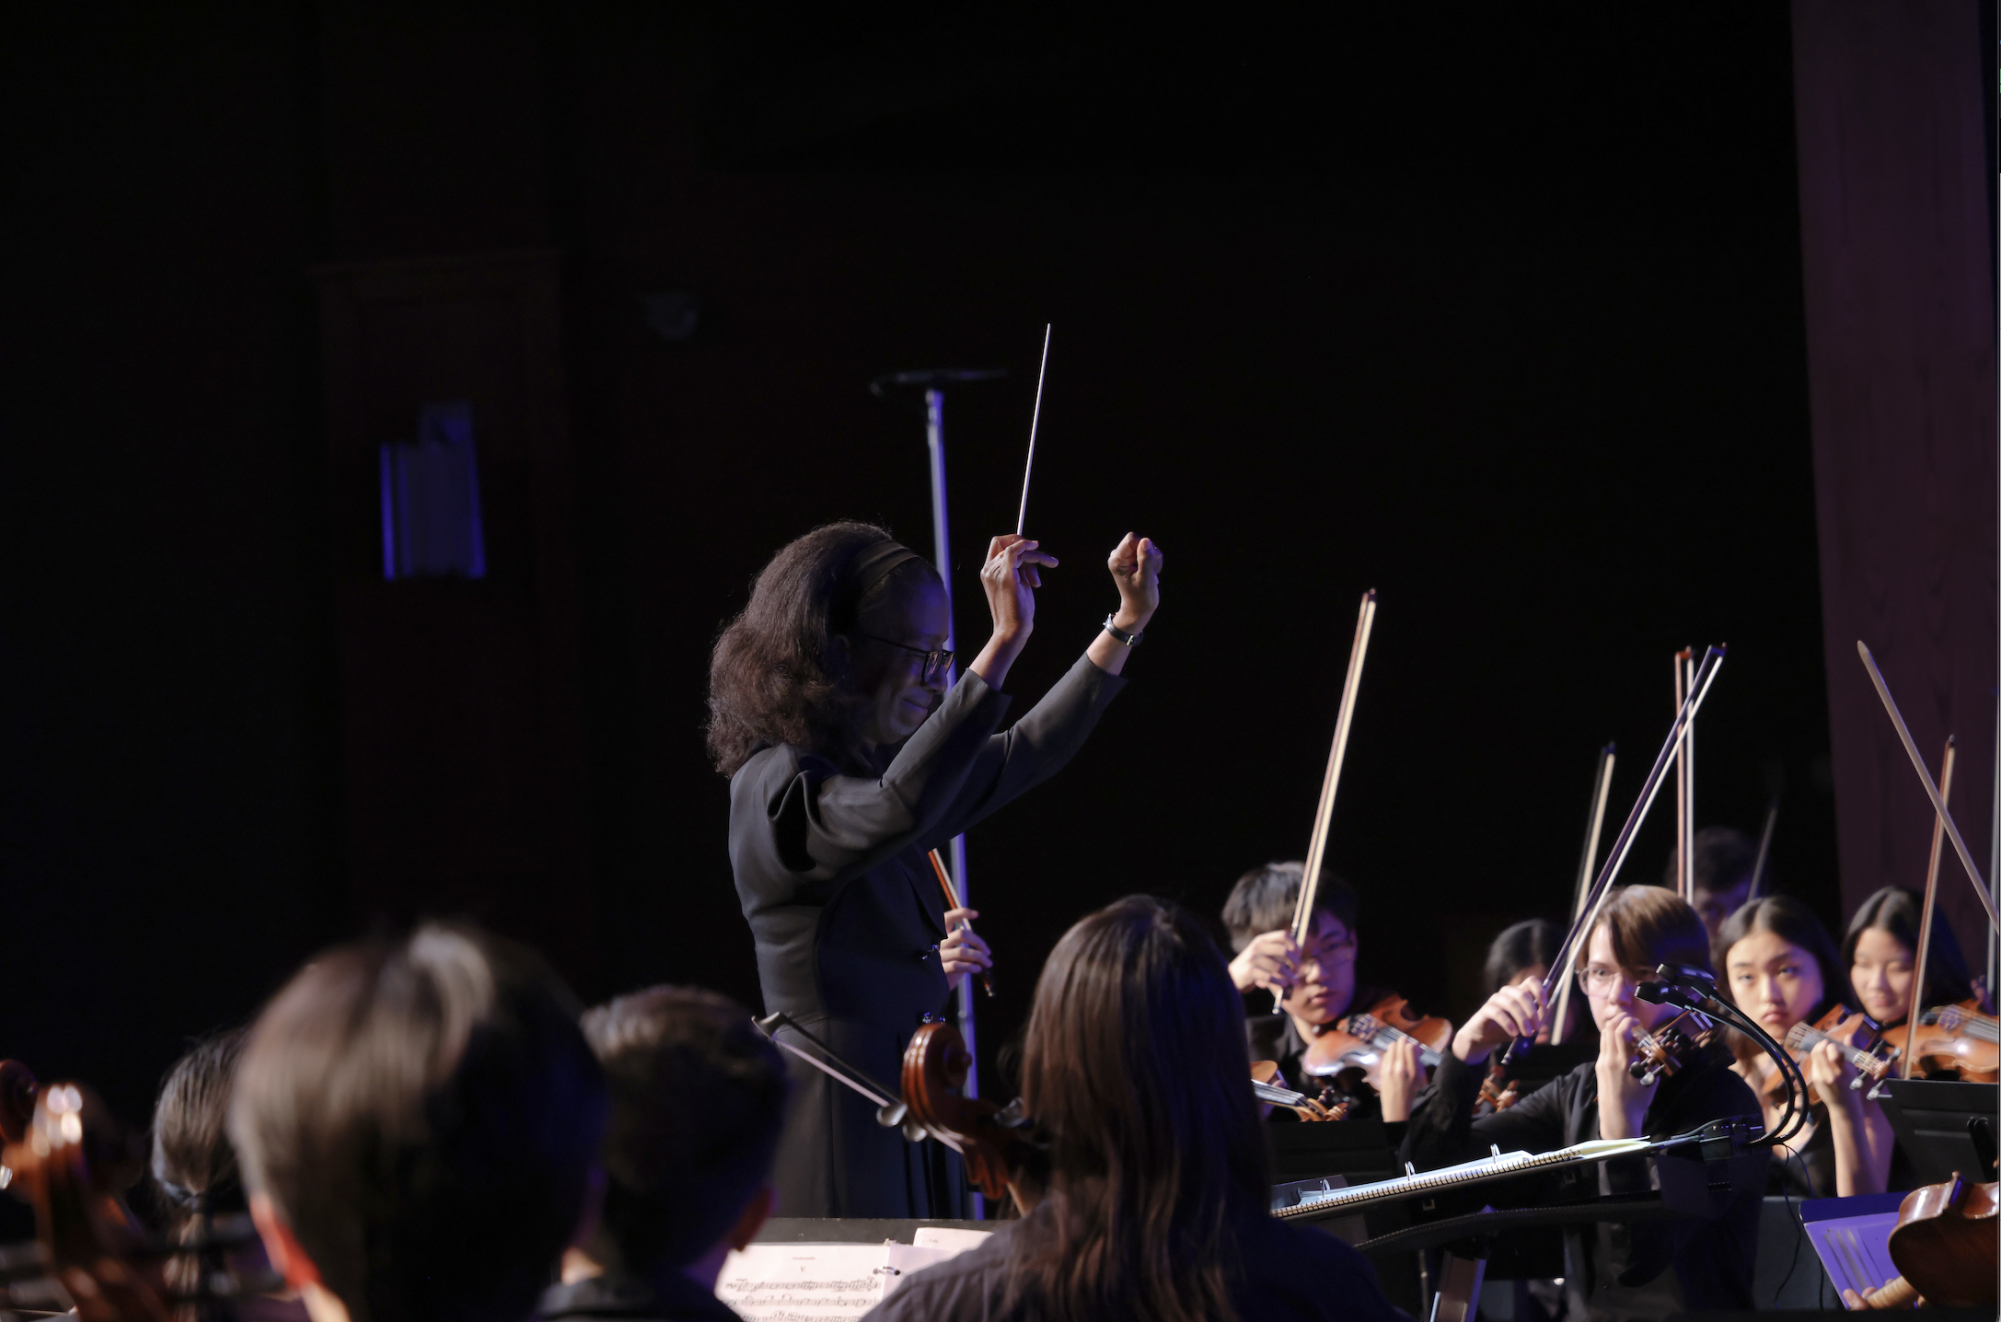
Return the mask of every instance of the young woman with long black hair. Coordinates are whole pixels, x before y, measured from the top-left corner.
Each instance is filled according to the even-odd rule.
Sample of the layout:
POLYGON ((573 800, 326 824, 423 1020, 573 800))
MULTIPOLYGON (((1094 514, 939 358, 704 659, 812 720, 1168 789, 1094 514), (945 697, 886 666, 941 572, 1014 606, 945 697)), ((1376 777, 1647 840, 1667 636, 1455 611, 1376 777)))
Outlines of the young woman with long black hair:
MULTIPOLYGON (((1033 630, 1040 573, 1058 563, 1034 541, 1010 535, 994 539, 980 577, 994 625, 990 639, 948 693, 948 602, 936 569, 874 525, 838 522, 783 547, 757 578, 747 609, 723 630, 711 659, 708 744, 717 769, 731 781, 730 851, 740 903, 753 932, 765 1010, 785 1012, 855 1065, 883 1080, 895 1080, 902 1050, 919 1024, 947 1015, 950 988, 992 962, 985 943, 961 926, 977 913, 947 910, 927 854, 1054 773, 1079 749, 1122 683, 1119 674, 1158 605, 1161 552, 1147 539, 1127 535, 1108 559, 1119 602, 1083 655, 1029 713, 1001 732, 1011 700, 1001 686, 1033 630)), ((948 1217, 963 1215, 965 1181, 956 1157, 934 1143, 912 1144, 877 1123, 874 1106, 812 1069, 797 1071, 795 1111, 777 1161, 778 1211, 787 1216, 948 1217)))
POLYGON ((1149 1322, 1291 1322, 1295 1319, 1403 1320, 1384 1298, 1369 1264, 1356 1251, 1318 1228, 1289 1225, 1271 1218, 1265 1141, 1249 1081, 1242 1004, 1222 954, 1195 917, 1169 901, 1133 895, 1081 920, 1057 943, 1039 979, 1022 1055, 1022 1105, 1049 1140, 1047 1185, 1034 1207, 976 1249, 909 1278, 870 1316, 890 1322, 1090 1322, 1113 1318, 1149 1322))

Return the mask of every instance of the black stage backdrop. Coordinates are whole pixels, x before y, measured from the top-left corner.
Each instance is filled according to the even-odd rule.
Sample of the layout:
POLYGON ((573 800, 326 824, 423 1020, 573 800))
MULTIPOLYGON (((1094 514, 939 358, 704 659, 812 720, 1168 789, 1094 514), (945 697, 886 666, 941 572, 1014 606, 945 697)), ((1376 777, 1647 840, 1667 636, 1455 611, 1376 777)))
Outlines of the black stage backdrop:
MULTIPOLYGON (((1133 890, 1173 895, 1212 916, 1240 870, 1304 852, 1360 592, 1382 599, 1329 857, 1363 891, 1362 976, 1458 1017, 1476 1003, 1479 955, 1501 925, 1567 904, 1597 747, 1620 744, 1609 839, 1670 721, 1672 651, 1727 640, 1733 651, 1699 729, 1699 818, 1755 831, 1771 794, 1785 794, 1773 860, 1781 883, 1839 919, 1806 392, 1788 16, 1784 4, 1389 19, 1336 28, 1207 16, 1114 29, 908 14, 818 30, 772 9, 546 5, 10 8, 1 37, 12 238, 0 316, 6 548, 0 862, 10 971, 0 1052, 97 1081, 132 1118, 187 1035, 246 1017, 303 956, 400 908, 352 874, 357 788, 342 736, 371 696, 341 678, 343 545, 372 535, 329 486, 323 353, 312 271, 331 263, 538 250, 561 269, 575 575, 545 590, 578 621, 576 689, 588 883, 538 881, 533 859, 450 902, 527 936, 589 919, 563 970, 589 998, 659 979, 715 986, 755 1004, 756 978, 725 855, 726 794, 700 744, 708 644, 777 545, 828 518, 870 517, 930 546, 922 418, 865 387, 897 368, 1008 366, 1010 379, 953 393, 947 407, 958 618, 967 655, 984 635, 974 575, 988 535, 1012 527, 1042 323, 1056 324, 1029 529, 1060 557, 1011 688, 1025 707, 1074 658, 1114 600, 1101 559, 1128 528, 1166 548, 1165 600, 1122 697, 1071 769, 971 837, 971 882, 1003 988, 982 1010, 987 1051, 1021 1023, 1047 949, 1083 911, 1133 890), (661 335, 642 296, 690 292, 702 310, 692 339, 661 335)), ((1663 799, 1626 875, 1660 877, 1674 813, 1663 799)))

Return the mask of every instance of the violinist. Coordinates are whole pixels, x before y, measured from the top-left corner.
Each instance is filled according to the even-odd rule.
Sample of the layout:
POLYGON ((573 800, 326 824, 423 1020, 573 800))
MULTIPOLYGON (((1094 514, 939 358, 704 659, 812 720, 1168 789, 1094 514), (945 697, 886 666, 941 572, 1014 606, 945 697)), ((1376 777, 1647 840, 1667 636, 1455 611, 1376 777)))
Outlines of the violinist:
MULTIPOLYGON (((1713 943, 1725 922, 1749 899, 1757 864, 1758 844, 1748 836, 1732 828, 1713 826, 1698 830, 1693 840, 1692 903, 1713 943)), ((1678 853, 1671 854, 1662 885, 1671 890, 1678 889, 1678 853)))
POLYGON ((273 1265, 302 1296, 312 1322, 414 1322, 418 1319, 511 1322, 528 1316, 580 1226, 599 1181, 606 1104, 603 1072, 577 1025, 578 1006, 536 955, 524 948, 466 928, 428 924, 400 942, 352 945, 322 954, 293 977, 256 1020, 238 1066, 227 1129, 238 1154, 252 1216, 273 1265))
POLYGON ((606 1071, 612 1102, 605 1154, 607 1185, 602 1216, 586 1242, 564 1256, 562 1283, 545 1292, 537 1315, 546 1322, 587 1322, 615 1318, 628 1322, 730 1322, 738 1315, 714 1296, 715 1284, 728 1252, 748 1246, 772 1209, 771 1166, 780 1139, 789 1085, 783 1058, 772 1042, 753 1028, 749 1012, 726 997, 699 989, 661 986, 629 994, 586 1012, 581 1026, 606 1071))
MULTIPOLYGON (((154 1109, 148 1185, 168 1239, 183 1244, 203 1237, 214 1217, 248 1210, 236 1155, 225 1129, 232 1087, 247 1030, 235 1029, 214 1034, 198 1042, 168 1070, 154 1109)), ((225 1274, 240 1282, 268 1275, 272 1267, 260 1243, 171 1258, 164 1266, 167 1287, 178 1294, 194 1294, 215 1274, 225 1274)), ((176 1309, 180 1322, 195 1322, 196 1317, 227 1318, 234 1322, 306 1322, 306 1309, 298 1296, 250 1293, 200 1306, 186 1305, 176 1309)))
MULTIPOLYGON (((1303 862, 1273 862, 1242 875, 1232 888, 1222 914, 1235 954, 1228 967, 1234 986, 1248 996, 1283 992, 1283 1007, 1280 1013, 1260 1013, 1255 1003, 1245 1025, 1253 1059, 1275 1061, 1287 1086, 1312 1096, 1323 1087, 1304 1067, 1309 1047, 1352 1010, 1375 1004, 1387 993, 1371 990, 1357 994, 1356 979, 1358 895, 1344 880, 1323 869, 1312 926, 1305 943, 1294 942, 1289 929, 1304 873, 1303 862)), ((1387 1125, 1405 1122, 1423 1075, 1416 1048, 1400 1043, 1385 1048, 1376 1095, 1358 1098, 1350 1115, 1378 1115, 1387 1125)), ((1290 1118, 1290 1113, 1279 1108, 1273 1118, 1290 1118)))
MULTIPOLYGON (((1918 891, 1886 886, 1867 898, 1852 917, 1840 949, 1861 1008, 1886 1029, 1905 1023, 1910 1013, 1923 901, 1918 891)), ((1984 1009, 1950 925, 1935 920, 1928 953, 1923 1004, 1928 1007, 1971 1003, 1984 1009)))
MULTIPOLYGON (((785 1013, 847 1060, 878 1078, 896 1078, 902 1051, 919 1025, 944 1016, 956 981, 991 966, 987 946, 962 926, 973 912, 946 912, 927 854, 1053 774, 1078 750, 1124 682, 1118 676, 1158 605, 1161 552, 1148 540, 1127 535, 1108 559, 1118 607, 1068 672, 1025 717, 1001 731, 1012 700, 1001 688, 1033 629, 1039 576, 1057 562, 1034 541, 1010 535, 993 539, 981 577, 993 623, 991 637, 948 693, 948 604, 937 570, 873 525, 837 522, 782 548, 757 578, 748 605, 716 641, 710 672, 708 745, 718 771, 731 780, 730 852, 740 904, 753 932, 765 1010, 785 1013)), ((964 1215, 965 1178, 957 1157, 937 1144, 912 1144, 877 1123, 871 1104, 804 1067, 794 1073, 798 1096, 778 1161, 778 1202, 789 1216, 952 1217, 964 1215)))
MULTIPOLYGON (((1538 1033, 1549 1011, 1550 993, 1533 979, 1502 987, 1458 1031, 1429 1088, 1421 1095, 1404 1144, 1403 1159, 1427 1170, 1487 1154, 1492 1144, 1506 1151, 1542 1152, 1598 1138, 1670 1137, 1725 1117, 1756 1115, 1756 1100, 1719 1049, 1694 1047, 1679 1057, 1677 1070, 1646 1084, 1630 1072, 1637 1034, 1658 1032, 1679 1010, 1639 999, 1634 992, 1664 962, 1709 969, 1708 937, 1696 913, 1672 891, 1637 885, 1613 890, 1571 970, 1601 1036, 1598 1056, 1504 1110, 1477 1118, 1471 1113, 1489 1055, 1538 1033)), ((1718 1308, 1749 1309, 1760 1199, 1748 1189, 1717 1220, 1602 1223, 1565 1229, 1565 1292, 1571 1317, 1613 1318, 1718 1308)), ((1644 1158, 1604 1161, 1598 1179, 1601 1194, 1645 1191, 1650 1177, 1644 1158)))
MULTIPOLYGON (((1743 905, 1726 923, 1717 941, 1724 966, 1723 995, 1781 1043, 1796 1025, 1849 1019, 1857 1003, 1848 982, 1847 964, 1824 927, 1802 901, 1789 896, 1771 896, 1743 905)), ((1835 1042, 1817 1045, 1803 1065, 1815 1096, 1801 1101, 1812 1108, 1807 1140, 1780 1151, 1785 1159, 1772 1167, 1773 1193, 1788 1191, 1810 1198, 1880 1192, 1889 1161, 1889 1129, 1877 1106, 1848 1085, 1855 1073, 1835 1042)), ((1763 1051, 1737 1034, 1732 1034, 1737 1070, 1758 1091, 1769 1133, 1786 1110, 1782 1076, 1763 1051)), ((1848 1045, 1859 1045, 1866 1030, 1857 1018, 1835 1032, 1848 1045)))
POLYGON ((1240 1003, 1220 951, 1195 918, 1169 901, 1136 895, 1116 902, 1072 926, 1051 953, 1038 982, 1023 1051, 1022 1107, 1048 1138, 1048 1168, 1041 1200, 978 1247, 906 1279, 869 1317, 891 1322, 1090 1322, 1114 1318, 1161 1322, 1320 1319, 1386 1322, 1403 1317, 1382 1296, 1372 1268, 1356 1251, 1317 1228, 1290 1225, 1271 1218, 1266 1151, 1249 1082, 1240 1003))
MULTIPOLYGON (((1565 933, 1548 919, 1535 918, 1521 921, 1503 930, 1491 943, 1484 968, 1485 991, 1490 997, 1502 988, 1534 980, 1539 985, 1550 986, 1549 967, 1561 945, 1565 933)), ((1579 1028, 1579 1003, 1573 999, 1567 1011, 1569 1021, 1564 1035, 1566 1040, 1573 1040, 1579 1028)), ((1546 1044, 1552 1039, 1553 1021, 1543 1023, 1536 1037, 1537 1044, 1546 1044)))

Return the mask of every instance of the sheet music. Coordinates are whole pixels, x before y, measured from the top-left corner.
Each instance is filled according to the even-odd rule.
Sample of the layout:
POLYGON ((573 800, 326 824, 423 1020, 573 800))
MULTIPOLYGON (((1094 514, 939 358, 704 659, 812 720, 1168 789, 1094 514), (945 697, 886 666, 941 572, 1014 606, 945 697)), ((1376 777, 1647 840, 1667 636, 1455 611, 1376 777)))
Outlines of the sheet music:
POLYGON ((877 1244, 763 1242, 728 1255, 717 1281, 716 1296, 750 1322, 845 1322, 862 1317, 912 1273, 952 1258, 983 1241, 989 1232, 920 1227, 916 1246, 887 1241, 877 1244))

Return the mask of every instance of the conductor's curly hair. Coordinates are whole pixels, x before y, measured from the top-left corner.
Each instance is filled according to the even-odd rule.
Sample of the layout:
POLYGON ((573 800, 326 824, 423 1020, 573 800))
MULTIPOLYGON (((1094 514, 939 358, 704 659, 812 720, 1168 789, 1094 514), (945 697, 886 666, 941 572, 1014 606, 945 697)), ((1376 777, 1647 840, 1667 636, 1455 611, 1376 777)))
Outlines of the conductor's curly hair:
POLYGON ((725 779, 733 776, 759 747, 789 744, 813 751, 852 773, 869 768, 869 751, 859 732, 857 720, 865 698, 855 693, 845 650, 831 646, 833 636, 851 631, 859 619, 902 593, 921 575, 936 579, 936 571, 921 559, 908 561, 858 595, 852 591, 856 561, 866 549, 892 537, 886 529, 864 522, 837 522, 820 527, 784 546, 755 578, 748 606, 722 629, 711 655, 706 742, 714 767, 725 779))

